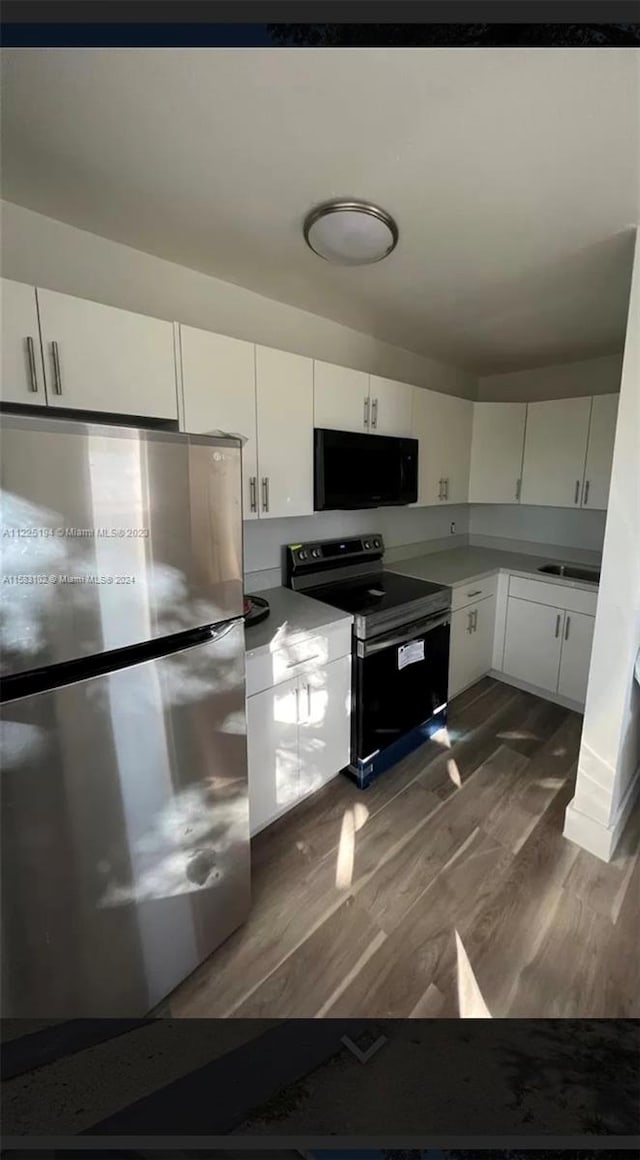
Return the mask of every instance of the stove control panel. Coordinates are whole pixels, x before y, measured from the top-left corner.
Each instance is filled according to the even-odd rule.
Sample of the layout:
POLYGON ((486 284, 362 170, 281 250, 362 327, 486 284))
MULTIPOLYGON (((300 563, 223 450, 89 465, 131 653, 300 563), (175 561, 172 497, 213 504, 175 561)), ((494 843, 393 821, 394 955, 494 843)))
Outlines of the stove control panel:
MULTIPOLYGON (((384 553, 383 535, 372 533, 351 538, 317 541, 286 545, 285 550, 285 583, 289 585, 293 576, 328 573, 347 564, 357 564, 380 560, 384 553)), ((332 578, 327 574, 328 581, 332 578)))

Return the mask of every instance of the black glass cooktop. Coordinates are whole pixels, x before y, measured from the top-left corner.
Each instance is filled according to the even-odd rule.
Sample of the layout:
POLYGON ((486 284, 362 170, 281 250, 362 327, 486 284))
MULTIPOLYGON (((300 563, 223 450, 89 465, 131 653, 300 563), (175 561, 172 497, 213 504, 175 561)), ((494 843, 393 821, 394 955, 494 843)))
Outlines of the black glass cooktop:
POLYGON ((356 615, 366 616, 385 611, 425 598, 435 593, 445 591, 444 586, 386 571, 349 581, 333 583, 311 588, 305 590, 306 594, 343 611, 356 615))

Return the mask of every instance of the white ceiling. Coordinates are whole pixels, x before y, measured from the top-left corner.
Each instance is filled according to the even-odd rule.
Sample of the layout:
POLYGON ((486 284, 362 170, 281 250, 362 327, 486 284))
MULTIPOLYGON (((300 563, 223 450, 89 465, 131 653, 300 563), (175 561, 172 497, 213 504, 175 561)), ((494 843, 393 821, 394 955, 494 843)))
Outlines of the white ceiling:
POLYGON ((599 355, 620 349, 624 333, 633 224, 637 221, 640 136, 639 51, 620 49, 415 49, 6 50, 3 54, 3 193, 7 200, 293 304, 409 349, 448 360, 481 374, 599 355), (355 269, 332 267, 306 249, 300 222, 311 205, 338 195, 375 200, 395 215, 401 232, 397 250, 381 264, 355 269))

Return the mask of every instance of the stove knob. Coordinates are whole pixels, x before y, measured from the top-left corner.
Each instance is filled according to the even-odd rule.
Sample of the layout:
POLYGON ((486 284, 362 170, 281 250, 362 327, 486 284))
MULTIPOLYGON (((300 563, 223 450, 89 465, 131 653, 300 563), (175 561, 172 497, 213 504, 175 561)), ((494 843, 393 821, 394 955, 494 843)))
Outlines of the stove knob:
POLYGON ((380 540, 376 538, 373 542, 373 547, 377 549, 380 547, 380 540))
POLYGON ((313 549, 312 550, 312 557, 317 558, 320 556, 320 550, 319 548, 315 548, 313 549))
POLYGON ((301 560, 305 560, 307 556, 307 555, 306 551, 302 550, 298 553, 298 558, 301 560))
POLYGON ((367 540, 365 540, 363 545, 365 550, 369 550, 371 546, 369 541, 367 540))

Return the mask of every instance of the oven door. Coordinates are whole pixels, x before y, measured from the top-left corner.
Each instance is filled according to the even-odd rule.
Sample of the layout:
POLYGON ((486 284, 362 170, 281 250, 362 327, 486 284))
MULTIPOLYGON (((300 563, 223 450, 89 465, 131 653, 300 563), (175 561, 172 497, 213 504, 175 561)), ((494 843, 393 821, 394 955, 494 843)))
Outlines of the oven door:
POLYGON ((434 716, 447 703, 450 625, 450 612, 448 611, 366 641, 358 641, 354 661, 355 711, 353 715, 353 759, 360 761, 367 760, 434 716))

